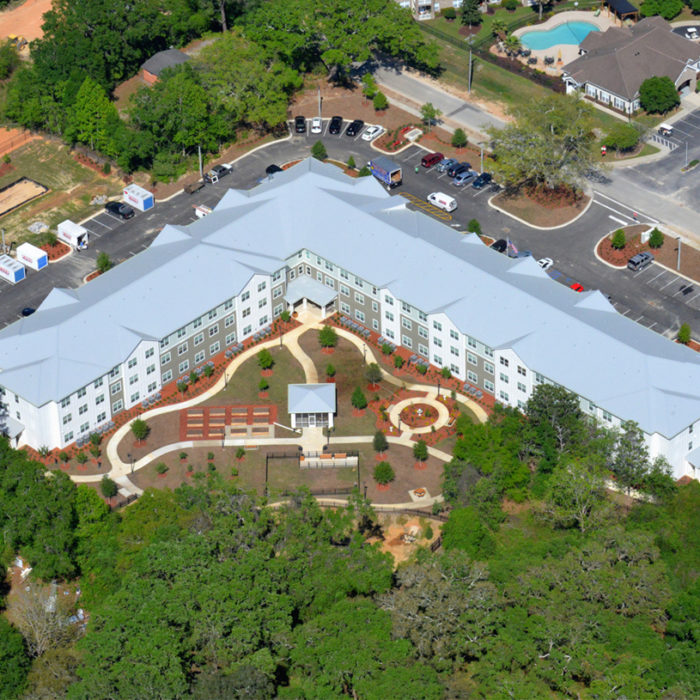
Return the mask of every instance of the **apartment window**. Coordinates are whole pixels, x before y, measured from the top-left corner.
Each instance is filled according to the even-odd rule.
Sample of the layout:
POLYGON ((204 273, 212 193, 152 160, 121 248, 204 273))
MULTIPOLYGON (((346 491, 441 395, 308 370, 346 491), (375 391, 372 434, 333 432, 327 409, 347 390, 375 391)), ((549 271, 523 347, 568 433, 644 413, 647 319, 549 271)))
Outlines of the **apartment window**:
POLYGON ((437 365, 442 366, 443 361, 441 356, 437 355, 434 355, 433 358, 434 363, 437 365))
POLYGON ((325 260, 324 265, 325 269, 329 271, 333 271, 333 266, 330 262, 326 261, 325 260))
POLYGON ((349 276, 348 272, 342 269, 340 269, 340 276, 342 279, 349 280, 349 276))
POLYGON ((607 411, 603 411, 603 419, 608 422, 612 422, 612 415, 607 411))
POLYGON ((694 426, 691 424, 688 429, 689 434, 692 434, 694 426))
POLYGON ((412 322, 408 319, 404 317, 402 317, 402 327, 408 330, 412 330, 412 322))
POLYGON ((393 306, 394 302, 393 298, 387 295, 385 295, 385 303, 386 303, 393 306))
POLYGON ((355 310, 355 317, 359 322, 364 323, 365 321, 365 314, 359 310, 355 310))
POLYGON ((524 393, 528 390, 527 389, 526 385, 521 382, 518 382, 517 385, 519 391, 524 393))
POLYGON ((171 381, 173 377, 173 371, 170 369, 165 372, 164 372, 162 376, 162 380, 164 384, 171 381))
POLYGON ((132 375, 131 375, 129 379, 129 385, 133 385, 138 382, 138 375, 136 374, 132 375))
POLYGON ((247 301, 250 297, 250 292, 247 291, 242 294, 241 293, 240 301, 243 302, 247 301))
POLYGON ((438 321, 433 321, 433 328, 438 331, 442 331, 442 327, 441 323, 437 322, 438 321))
POLYGON ((88 405, 86 404, 84 404, 79 407, 79 415, 84 415, 88 410, 88 405))
POLYGON ((394 320, 394 316, 392 312, 386 311, 385 313, 385 317, 388 321, 393 322, 394 320))
POLYGON ((186 334, 186 329, 184 328, 182 328, 177 331, 177 338, 180 338, 185 336, 186 334))
MULTIPOLYGON (((219 331, 219 325, 217 324, 215 325, 210 327, 208 332, 210 338, 217 334, 219 331)), ((264 300, 266 304, 266 302, 268 300, 264 300)))
POLYGON ((461 369, 457 366, 453 364, 451 364, 450 367, 451 372, 454 374, 459 374, 460 370, 461 369))
POLYGON ((250 307, 248 307, 242 311, 242 318, 245 318, 249 316, 251 312, 251 311, 250 307))
MULTIPOLYGON (((78 390, 77 394, 77 398, 81 398, 85 396, 86 394, 86 389, 84 388, 82 388, 78 390)), ((16 396, 16 400, 18 403, 18 399, 16 396)))
POLYGON ((260 299, 258 303, 258 308, 262 308, 266 306, 267 304, 267 298, 262 298, 264 299, 260 299))
POLYGON ((282 271, 280 270, 279 270, 275 272, 272 277, 273 281, 276 281, 280 279, 282 275, 282 271))
POLYGON ((64 436, 64 442, 68 443, 72 441, 73 439, 73 433, 72 431, 67 433, 64 436))
POLYGON ((284 306, 283 304, 277 304, 273 309, 273 317, 275 318, 279 316, 282 313, 284 306))
POLYGON ((273 289, 273 293, 272 295, 273 299, 276 299, 280 297, 283 293, 283 288, 280 286, 273 289))
POLYGON ((102 386, 103 384, 103 378, 100 378, 96 380, 93 385, 95 389, 96 389, 102 386))
POLYGON ((424 339, 428 339, 429 335, 428 329, 422 326, 418 326, 418 335, 424 339))
POLYGON ((432 340, 433 344, 437 346, 435 347, 442 347, 442 340, 438 338, 434 337, 432 340))
POLYGON ((236 335, 235 333, 231 333, 225 337, 225 343, 228 347, 229 346, 235 343, 236 339, 236 335))
POLYGON ((385 334, 389 339, 395 339, 395 335, 392 329, 386 329, 385 334))
POLYGON ((188 344, 189 343, 185 342, 178 347, 178 355, 182 355, 185 354, 188 350, 188 344))
POLYGON ((140 394, 139 392, 136 392, 132 394, 130 398, 131 403, 137 402, 139 400, 140 394))
POLYGON ((345 314, 350 314, 351 310, 350 306, 346 303, 341 301, 339 305, 340 307, 340 311, 345 314))
POLYGON ((486 357, 493 358, 494 354, 493 349, 490 348, 486 346, 484 348, 484 354, 486 357))
POLYGON ((153 364, 148 366, 146 371, 147 375, 149 375, 155 372, 156 366, 155 368, 155 364, 153 364))
MULTIPOLYGON (((230 299, 224 303, 224 310, 228 310, 232 308, 233 308, 233 301, 234 300, 230 299)), ((278 272, 274 274, 277 276, 272 278, 274 279, 278 279, 280 273, 278 272)))
POLYGON ((296 276, 296 274, 295 270, 290 270, 289 276, 290 278, 290 280, 294 280, 296 276))
POLYGON ((169 352, 161 356, 161 365, 163 365, 168 364, 171 360, 171 353, 169 352))
POLYGON ((488 380, 484 380, 484 387, 489 393, 493 394, 495 390, 495 386, 494 386, 493 382, 492 382, 488 380))
POLYGON ((521 400, 519 400, 517 401, 518 409, 521 409, 519 410, 524 411, 526 407, 526 403, 521 400))
POLYGON ((106 418, 106 412, 102 412, 98 414, 97 419, 96 419, 98 424, 105 422, 106 418))
POLYGON ((693 449, 693 441, 689 441, 688 446, 688 451, 689 451, 693 449))
POLYGON ((428 319, 426 314, 424 312, 418 311, 418 314, 419 320, 423 322, 427 322, 428 319))
POLYGON ((220 351, 220 343, 221 342, 217 341, 211 345, 209 349, 210 356, 214 355, 220 351))
POLYGON ((376 319, 372 319, 372 326, 373 330, 378 331, 379 331, 379 321, 376 319))
POLYGON ((593 403, 589 401, 588 404, 588 409, 590 413, 595 413, 596 411, 596 405, 593 403))
POLYGON ((261 318, 259 322, 259 327, 266 326, 264 325, 268 324, 268 316, 266 315, 262 317, 261 318))
POLYGON ((258 294, 266 289, 266 281, 263 281, 257 285, 257 288, 258 294))
POLYGON ((402 335, 402 345, 410 349, 413 347, 411 338, 405 335, 402 335))
POLYGON ((199 364, 203 362, 205 358, 206 355, 204 350, 201 350, 195 354, 194 361, 195 364, 199 364))
POLYGON ((545 382, 543 375, 539 374, 540 373, 535 373, 535 381, 537 384, 541 384, 545 382))
POLYGON ((323 273, 319 271, 318 270, 316 274, 317 278, 317 281, 323 282, 323 273))
POLYGON ((104 403, 105 398, 104 394, 99 394, 95 399, 95 404, 98 405, 104 403))
POLYGON ((476 349, 477 347, 477 343, 475 339, 471 337, 467 337, 467 344, 469 348, 476 349))
POLYGON ((427 358, 428 356, 428 350, 427 346, 424 345, 419 343, 417 349, 419 354, 427 358))
POLYGON ((210 310, 208 314, 208 320, 212 320, 216 318, 217 316, 217 310, 210 310))
POLYGON ((72 415, 73 414, 69 413, 65 415, 64 414, 62 421, 63 425, 65 425, 71 422, 72 420, 72 415))
POLYGON ((471 370, 467 370, 467 380, 473 384, 477 383, 478 381, 478 377, 476 373, 471 370))
POLYGON ((16 415, 15 413, 17 419, 20 420, 21 420, 21 415, 19 411, 16 411, 16 415))
POLYGON ((524 376, 526 376, 526 369, 523 367, 518 365, 517 370, 519 375, 524 376))
POLYGON ((411 312, 411 306, 404 302, 402 302, 401 304, 402 312, 410 314, 411 312))
POLYGON ((80 432, 83 433, 89 430, 89 422, 84 422, 86 423, 81 424, 80 428, 80 432))
POLYGON ((505 367, 509 367, 509 361, 508 359, 504 357, 500 357, 499 360, 501 365, 505 367))
POLYGON ((202 333, 198 333, 193 339, 193 346, 196 347, 204 342, 204 334, 202 333))
POLYGON ((179 364, 178 368, 179 374, 182 374, 186 372, 189 368, 189 360, 185 360, 179 364))
POLYGON ((156 382, 152 382, 154 383, 149 384, 147 390, 147 391, 149 394, 154 392, 155 391, 157 387, 157 383, 156 382))
POLYGON ((110 389, 111 395, 114 395, 120 392, 122 388, 121 381, 119 381, 111 385, 110 389))
POLYGON ((235 316, 231 315, 227 317, 226 318, 224 322, 225 328, 227 328, 235 324, 235 316))
POLYGON ((360 288, 363 288, 363 281, 357 277, 355 277, 354 280, 356 286, 360 288))
POLYGON ((500 373, 499 375, 500 381, 507 384, 508 382, 509 384, 509 379, 507 375, 503 373, 500 373))
POLYGON ((169 337, 166 337, 160 341, 160 347, 163 348, 167 347, 168 346, 170 341, 169 337))
POLYGON ((451 329, 450 332, 450 337, 455 340, 458 340, 459 338, 459 334, 455 331, 451 329))
POLYGON ((508 402, 509 401, 509 397, 508 393, 504 392, 503 390, 499 391, 499 396, 500 400, 504 402, 508 402))
POLYGON ((201 327, 203 322, 201 317, 194 321, 192 325, 194 330, 200 327, 201 327))
POLYGON ((65 408, 69 406, 70 402, 70 398, 64 398, 61 402, 61 408, 65 408))
POLYGON ((354 297, 355 301, 363 306, 365 302, 365 298, 364 295, 357 292, 355 292, 354 297))
POLYGON ((478 359, 477 361, 477 356, 470 352, 467 352, 467 362, 473 365, 477 365, 478 359))
POLYGON ((372 301, 371 305, 372 311, 376 313, 377 312, 379 311, 379 306, 377 302, 376 301, 372 301))
POLYGON ((123 400, 119 399, 112 404, 112 414, 120 412, 123 408, 123 400))
POLYGON ((244 327, 243 331, 243 335, 246 336, 251 333, 252 329, 252 325, 248 325, 244 327))
POLYGON ((494 365, 492 363, 488 362, 484 362, 484 370, 485 372, 493 375, 495 371, 494 365))
POLYGON ((350 292, 349 288, 345 285, 341 284, 339 284, 339 292, 345 296, 350 296, 350 292))
POLYGON ((450 346, 450 353, 454 356, 459 356, 459 350, 458 348, 454 346, 450 346))

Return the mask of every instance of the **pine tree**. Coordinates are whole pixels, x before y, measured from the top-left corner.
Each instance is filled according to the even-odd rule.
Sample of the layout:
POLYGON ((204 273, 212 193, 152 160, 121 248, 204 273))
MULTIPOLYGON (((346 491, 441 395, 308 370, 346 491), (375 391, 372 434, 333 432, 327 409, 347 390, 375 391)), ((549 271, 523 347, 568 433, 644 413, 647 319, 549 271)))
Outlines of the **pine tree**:
POLYGON ((480 9, 480 4, 479 0, 463 0, 461 14, 461 23, 470 27, 473 25, 479 25, 482 21, 482 17, 480 9))

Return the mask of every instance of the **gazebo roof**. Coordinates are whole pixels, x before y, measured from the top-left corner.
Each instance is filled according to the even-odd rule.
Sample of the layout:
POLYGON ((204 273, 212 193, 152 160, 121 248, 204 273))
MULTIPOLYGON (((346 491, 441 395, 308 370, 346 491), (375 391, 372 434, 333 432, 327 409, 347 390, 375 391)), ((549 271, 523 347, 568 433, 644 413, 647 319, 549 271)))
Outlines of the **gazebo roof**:
POLYGON ((336 387, 334 383, 326 383, 322 384, 292 384, 288 385, 288 409, 290 414, 307 413, 335 413, 336 407, 336 387))

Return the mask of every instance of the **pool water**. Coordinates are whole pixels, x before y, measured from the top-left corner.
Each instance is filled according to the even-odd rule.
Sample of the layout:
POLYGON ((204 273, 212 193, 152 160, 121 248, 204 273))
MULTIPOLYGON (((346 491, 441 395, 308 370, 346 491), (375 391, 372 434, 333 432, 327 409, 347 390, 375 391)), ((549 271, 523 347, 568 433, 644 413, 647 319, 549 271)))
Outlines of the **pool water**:
POLYGON ((560 44, 579 45, 591 31, 600 31, 598 27, 591 23, 580 21, 564 23, 546 31, 530 31, 525 33, 520 37, 522 45, 533 50, 547 49, 560 44))

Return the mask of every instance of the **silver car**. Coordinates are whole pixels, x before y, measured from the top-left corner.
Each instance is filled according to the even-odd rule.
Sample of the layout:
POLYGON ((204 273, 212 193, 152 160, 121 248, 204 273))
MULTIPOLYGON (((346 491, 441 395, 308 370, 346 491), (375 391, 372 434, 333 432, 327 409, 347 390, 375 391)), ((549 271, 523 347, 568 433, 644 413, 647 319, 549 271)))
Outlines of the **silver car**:
POLYGON ((458 163, 457 159, 450 158, 442 160, 436 167, 436 170, 441 173, 445 172, 452 166, 458 163))

